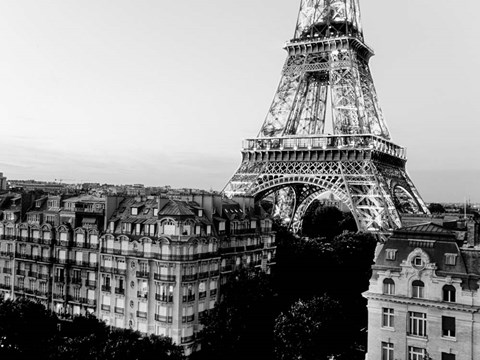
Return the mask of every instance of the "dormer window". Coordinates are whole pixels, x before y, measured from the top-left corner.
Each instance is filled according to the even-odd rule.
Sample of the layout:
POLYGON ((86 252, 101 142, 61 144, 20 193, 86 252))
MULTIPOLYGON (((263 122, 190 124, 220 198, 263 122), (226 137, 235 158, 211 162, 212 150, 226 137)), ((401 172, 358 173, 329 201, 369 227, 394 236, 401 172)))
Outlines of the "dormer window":
POLYGON ((396 254, 397 250, 395 249, 386 249, 386 258, 387 260, 391 260, 392 261, 396 259, 396 254))
POLYGON ((203 210, 202 209, 198 209, 198 216, 201 217, 203 216, 203 210))
POLYGON ((156 208, 154 208, 153 212, 154 216, 158 216, 158 209, 156 208))
POLYGON ((424 267, 425 264, 423 260, 420 256, 415 256, 412 261, 412 265, 417 268, 421 268, 424 267))
POLYGON ((138 215, 138 208, 136 207, 132 207, 131 210, 131 215, 138 215))
POLYGON ((447 253, 446 255, 445 253, 445 263, 446 265, 450 265, 452 266, 456 265, 456 262, 457 254, 451 254, 447 253))

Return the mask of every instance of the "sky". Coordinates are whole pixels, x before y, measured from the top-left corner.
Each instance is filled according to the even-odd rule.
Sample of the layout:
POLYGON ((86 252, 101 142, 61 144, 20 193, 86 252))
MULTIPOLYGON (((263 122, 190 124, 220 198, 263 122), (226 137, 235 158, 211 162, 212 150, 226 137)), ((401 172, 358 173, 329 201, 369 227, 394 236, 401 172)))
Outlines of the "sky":
MULTIPOLYGON (((150 0, 2 0, 0 6, 0 171, 10 179, 62 180, 66 182, 136 183, 221 190, 240 164, 242 139, 256 137, 265 118, 279 81, 286 54, 282 47, 293 35, 300 0, 206 0, 184 1, 150 0)), ((361 4, 365 41, 377 54, 369 62, 381 105, 394 142, 408 148, 407 170, 426 202, 461 202, 466 198, 480 203, 480 140, 480 54, 479 1, 423 0, 362 0, 361 4)))

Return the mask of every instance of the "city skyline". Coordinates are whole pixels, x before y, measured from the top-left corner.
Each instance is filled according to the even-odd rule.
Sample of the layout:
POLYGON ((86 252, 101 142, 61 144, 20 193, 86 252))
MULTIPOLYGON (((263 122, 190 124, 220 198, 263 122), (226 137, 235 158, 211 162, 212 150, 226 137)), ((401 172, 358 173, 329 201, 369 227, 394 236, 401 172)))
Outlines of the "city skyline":
MULTIPOLYGON (((238 166, 242 139, 256 137, 266 114, 280 77, 280 71, 286 56, 281 47, 293 34, 298 1, 279 4, 270 0, 260 3, 183 3, 167 4, 146 0, 134 3, 119 0, 115 3, 85 1, 79 4, 56 1, 45 4, 25 0, 0 5, 3 56, 0 60, 1 93, 0 115, 3 119, 0 170, 9 178, 119 183, 140 183, 221 190, 238 166)), ((361 3, 366 42, 377 52, 370 64, 380 100, 394 142, 408 148, 408 170, 425 201, 459 201, 465 197, 480 202, 480 193, 475 181, 480 175, 474 144, 480 128, 474 120, 480 113, 480 104, 475 100, 474 86, 480 79, 465 63, 480 61, 480 51, 472 46, 475 40, 475 16, 480 8, 480 4, 466 3, 462 9, 448 1, 392 4, 376 0, 361 3)))

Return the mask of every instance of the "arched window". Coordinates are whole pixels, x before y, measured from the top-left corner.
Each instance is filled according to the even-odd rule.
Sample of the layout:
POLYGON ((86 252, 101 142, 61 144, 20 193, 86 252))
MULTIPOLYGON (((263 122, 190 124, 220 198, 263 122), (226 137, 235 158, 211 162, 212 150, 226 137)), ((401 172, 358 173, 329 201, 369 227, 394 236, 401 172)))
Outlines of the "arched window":
POLYGON ((412 297, 417 298, 423 298, 424 296, 424 284, 423 282, 419 280, 415 280, 412 284, 412 297))
POLYGON ((389 295, 394 295, 395 293, 395 284, 393 280, 389 278, 383 280, 383 293, 389 295))
POLYGON ((456 300, 456 292, 455 287, 454 287, 451 285, 445 285, 443 288, 443 301, 451 302, 455 302, 456 300))

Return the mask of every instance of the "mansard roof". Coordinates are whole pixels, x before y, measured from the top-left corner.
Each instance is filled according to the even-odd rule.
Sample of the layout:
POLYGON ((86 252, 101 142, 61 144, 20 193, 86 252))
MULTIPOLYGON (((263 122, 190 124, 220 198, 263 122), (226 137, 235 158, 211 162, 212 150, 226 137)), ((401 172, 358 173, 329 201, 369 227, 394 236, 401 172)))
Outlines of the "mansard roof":
POLYGON ((187 203, 177 200, 169 200, 163 207, 159 212, 159 217, 162 216, 194 216, 196 215, 190 208, 187 203))
POLYGON ((420 224, 401 228, 395 231, 392 237, 407 237, 410 239, 426 239, 439 240, 440 238, 444 241, 448 240, 455 241, 456 239, 455 233, 447 229, 440 225, 430 222, 428 223, 420 224))

